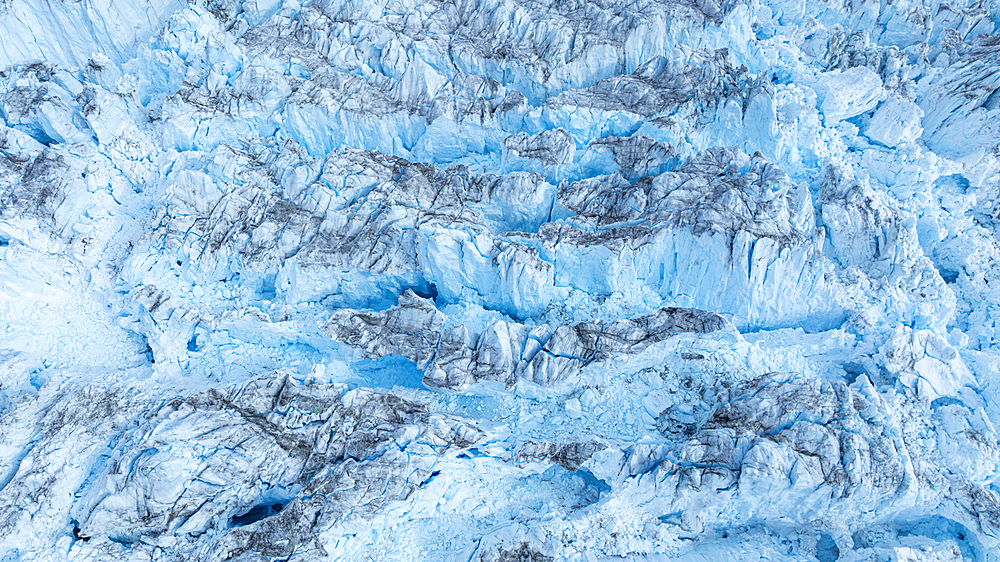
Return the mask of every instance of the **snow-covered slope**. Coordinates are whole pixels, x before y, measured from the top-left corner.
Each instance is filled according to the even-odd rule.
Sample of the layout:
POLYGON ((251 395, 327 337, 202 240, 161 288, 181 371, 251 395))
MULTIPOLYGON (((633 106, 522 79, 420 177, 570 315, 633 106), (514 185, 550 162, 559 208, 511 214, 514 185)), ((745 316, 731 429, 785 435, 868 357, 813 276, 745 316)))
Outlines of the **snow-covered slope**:
POLYGON ((986 0, 873 2, 513 0, 340 0, 56 1, 0 0, 0 561, 71 560, 475 560, 841 560, 1000 561, 1000 82, 1000 4, 986 0))

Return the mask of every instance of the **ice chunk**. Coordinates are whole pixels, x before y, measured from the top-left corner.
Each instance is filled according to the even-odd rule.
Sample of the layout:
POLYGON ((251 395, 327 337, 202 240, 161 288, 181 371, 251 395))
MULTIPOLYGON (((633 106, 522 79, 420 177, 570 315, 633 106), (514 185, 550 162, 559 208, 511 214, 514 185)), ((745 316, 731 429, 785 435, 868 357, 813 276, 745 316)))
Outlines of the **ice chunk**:
POLYGON ((921 123, 923 112, 914 102, 898 96, 894 96, 883 102, 868 123, 865 133, 870 139, 884 145, 891 147, 911 142, 919 138, 923 131, 921 123))
POLYGON ((856 66, 843 71, 833 71, 820 76, 815 88, 822 99, 820 108, 828 125, 832 125, 841 120, 852 118, 872 110, 886 97, 881 78, 871 70, 862 66, 856 66))

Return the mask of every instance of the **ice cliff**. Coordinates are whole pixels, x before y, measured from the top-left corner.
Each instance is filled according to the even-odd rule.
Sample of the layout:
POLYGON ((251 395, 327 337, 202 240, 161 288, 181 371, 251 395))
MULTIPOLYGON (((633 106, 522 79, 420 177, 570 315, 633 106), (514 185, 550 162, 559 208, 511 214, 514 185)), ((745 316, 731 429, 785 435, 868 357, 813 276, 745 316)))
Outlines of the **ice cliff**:
POLYGON ((1000 561, 1000 76, 1000 4, 995 0, 798 1, 776 0, 190 0, 0 0, 0 561, 24 561, 631 560, 1000 561))

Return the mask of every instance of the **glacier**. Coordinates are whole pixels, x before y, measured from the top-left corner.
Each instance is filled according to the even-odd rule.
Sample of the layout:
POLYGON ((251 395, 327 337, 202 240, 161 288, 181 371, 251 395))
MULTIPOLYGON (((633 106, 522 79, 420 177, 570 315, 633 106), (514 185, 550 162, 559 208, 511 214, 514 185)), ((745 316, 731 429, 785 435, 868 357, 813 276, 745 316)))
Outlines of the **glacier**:
POLYGON ((780 0, 74 0, 0 0, 0 561, 24 561, 631 560, 1000 561, 1000 56, 1000 4, 995 0, 796 1, 780 0))

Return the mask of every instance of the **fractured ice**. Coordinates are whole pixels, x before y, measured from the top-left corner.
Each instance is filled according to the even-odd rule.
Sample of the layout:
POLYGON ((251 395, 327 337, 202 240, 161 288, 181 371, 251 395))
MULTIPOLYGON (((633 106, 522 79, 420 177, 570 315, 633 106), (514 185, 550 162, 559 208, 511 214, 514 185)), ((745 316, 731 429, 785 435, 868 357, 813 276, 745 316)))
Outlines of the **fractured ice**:
POLYGON ((86 2, 2 0, 0 9, 0 561, 68 560, 474 560, 635 560, 1000 561, 1000 72, 1000 4, 996 0, 809 2, 774 0, 472 0, 163 0, 86 2))

